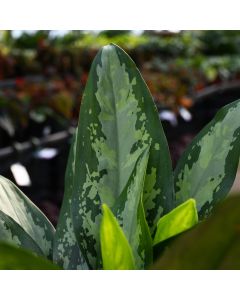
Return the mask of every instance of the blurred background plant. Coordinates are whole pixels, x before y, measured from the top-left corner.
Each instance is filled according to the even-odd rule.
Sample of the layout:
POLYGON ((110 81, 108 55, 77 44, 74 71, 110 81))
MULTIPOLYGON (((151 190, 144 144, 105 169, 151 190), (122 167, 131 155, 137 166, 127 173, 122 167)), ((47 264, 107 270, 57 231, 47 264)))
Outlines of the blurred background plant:
POLYGON ((221 106, 239 98, 240 94, 240 31, 126 31, 122 30, 88 31, 48 31, 0 31, 0 158, 1 162, 0 173, 17 183, 32 200, 56 223, 63 192, 63 178, 70 144, 71 130, 77 123, 82 94, 87 80, 91 63, 99 48, 110 43, 118 44, 131 56, 140 70, 154 98, 167 136, 174 165, 186 146, 194 136, 214 115, 221 106), (24 185, 20 179, 24 178, 24 173, 26 178, 24 185))
POLYGON ((1 99, 14 98, 28 107, 28 111, 40 106, 49 106, 68 119, 76 117, 81 97, 92 60, 99 48, 109 43, 116 43, 129 53, 138 66, 148 84, 151 91, 159 107, 168 107, 175 111, 181 105, 188 108, 193 104, 195 93, 212 84, 238 79, 240 75, 240 35, 238 31, 181 31, 177 32, 159 31, 119 31, 70 31, 66 32, 46 31, 19 32, 11 31, 0 31, 0 80, 8 80, 4 85, 1 81, 1 99))

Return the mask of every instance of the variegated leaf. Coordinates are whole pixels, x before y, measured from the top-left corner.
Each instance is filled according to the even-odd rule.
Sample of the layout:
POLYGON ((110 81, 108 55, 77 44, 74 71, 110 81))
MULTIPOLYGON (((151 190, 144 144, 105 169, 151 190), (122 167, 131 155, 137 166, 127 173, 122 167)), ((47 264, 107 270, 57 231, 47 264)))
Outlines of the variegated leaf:
POLYGON ((70 208, 72 199, 72 191, 73 183, 74 169, 76 150, 76 132, 75 132, 70 150, 68 162, 65 175, 65 189, 63 201, 58 223, 56 231, 54 238, 53 249, 53 259, 57 264, 61 266, 65 269, 89 269, 78 245, 73 228, 70 208))
POLYGON ((103 211, 103 215, 100 229, 101 251, 102 255, 103 267, 106 270, 130 270, 135 269, 134 259, 131 248, 126 237, 124 233, 113 214, 106 204, 103 204, 102 207, 103 211))
POLYGON ((113 208, 113 213, 117 218, 121 227, 122 227, 125 234, 132 249, 137 269, 143 269, 152 263, 152 241, 151 236, 148 225, 146 221, 142 200, 144 183, 148 161, 149 155, 149 148, 147 148, 142 154, 139 158, 127 184, 119 198, 116 204, 113 208))
POLYGON ((11 243, 19 247, 27 249, 39 255, 43 256, 43 252, 42 251, 35 242, 24 230, 19 224, 15 222, 12 218, 0 211, 0 241, 5 242, 11 243))
POLYGON ((80 120, 78 128, 72 208, 73 220, 74 227, 80 247, 92 268, 97 268, 99 241, 98 234, 101 217, 101 204, 106 203, 112 209, 127 183, 133 170, 137 160, 142 152, 151 144, 143 201, 146 213, 146 217, 151 229, 160 216, 173 208, 173 188, 170 158, 166 139, 154 104, 148 89, 135 65, 125 52, 115 45, 107 45, 99 52, 93 63, 83 98, 80 113, 80 120))
POLYGON ((196 199, 200 219, 206 217, 211 211, 216 202, 224 198, 229 191, 234 181, 239 161, 240 149, 240 101, 238 100, 226 106, 219 111, 216 116, 194 139, 181 158, 176 168, 175 173, 176 205, 178 205, 187 199, 192 198, 196 199))
POLYGON ((17 223, 21 226, 26 233, 32 238, 42 251, 45 256, 51 257, 52 253, 52 245, 53 237, 55 230, 54 228, 45 215, 9 180, 1 176, 0 177, 0 211, 9 216, 17 223))

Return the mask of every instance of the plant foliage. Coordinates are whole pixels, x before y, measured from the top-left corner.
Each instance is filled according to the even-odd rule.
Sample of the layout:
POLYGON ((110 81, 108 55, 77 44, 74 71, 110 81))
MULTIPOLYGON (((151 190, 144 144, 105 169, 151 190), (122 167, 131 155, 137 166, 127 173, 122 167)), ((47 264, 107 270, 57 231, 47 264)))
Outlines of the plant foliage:
POLYGON ((123 270, 134 269, 135 265, 132 250, 119 224, 111 211, 105 203, 102 207, 103 211, 103 216, 101 224, 100 232, 101 248, 103 264, 103 269, 114 270, 123 270))
MULTIPOLYGON (((166 139, 157 111, 150 93, 135 64, 125 52, 116 45, 111 44, 102 48, 94 59, 82 101, 78 127, 74 135, 65 177, 65 192, 59 220, 56 231, 44 215, 32 204, 28 198, 6 179, 0 177, 0 238, 22 248, 28 249, 53 261, 65 269, 149 269, 153 262, 154 246, 169 240, 194 226, 200 231, 202 224, 198 225, 198 217, 202 220, 206 218, 216 204, 225 197, 230 189, 236 174, 240 150, 239 133, 240 127, 239 118, 240 100, 221 109, 214 119, 201 131, 184 153, 174 173, 172 172, 170 156, 166 139)), ((169 260, 173 254, 169 249, 169 260)), ((212 236, 213 242, 218 237, 212 236)))
POLYGON ((239 250, 240 252, 240 238, 239 223, 240 207, 239 196, 232 196, 219 206, 211 217, 186 233, 181 235, 168 245, 168 247, 160 258, 154 265, 153 269, 236 269, 240 269, 239 250))
POLYGON ((0 245, 0 269, 15 270, 60 270, 59 266, 44 258, 39 256, 37 256, 33 253, 26 250, 25 249, 16 247, 16 246, 1 242, 0 245))

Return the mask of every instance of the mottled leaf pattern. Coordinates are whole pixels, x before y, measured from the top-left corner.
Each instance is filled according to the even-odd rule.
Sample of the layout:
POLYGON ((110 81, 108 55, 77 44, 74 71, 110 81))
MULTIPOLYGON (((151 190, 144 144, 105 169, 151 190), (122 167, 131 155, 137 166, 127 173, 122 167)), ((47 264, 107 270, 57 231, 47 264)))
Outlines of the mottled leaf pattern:
POLYGON ((229 191, 234 181, 239 161, 240 147, 240 101, 238 100, 226 106, 219 111, 214 119, 198 134, 182 156, 176 168, 175 175, 176 205, 180 204, 188 198, 192 198, 196 199, 200 219, 206 217, 211 211, 216 202, 224 198, 229 191))
POLYGON ((154 239, 153 244, 155 245, 163 241, 183 232, 191 228, 197 224, 198 222, 198 214, 196 208, 196 201, 193 199, 189 199, 166 215, 161 218, 160 219, 157 225, 157 230, 154 239))
POLYGON ((197 270, 202 269, 206 270, 213 269, 240 269, 240 257, 239 253, 240 249, 240 232, 239 228, 240 220, 240 195, 225 200, 220 204, 209 218, 200 223, 192 229, 187 232, 180 235, 170 243, 163 254, 154 265, 154 269, 190 270, 192 269, 197 270))
POLYGON ((143 189, 149 155, 149 148, 147 148, 139 158, 127 184, 113 209, 114 214, 117 218, 125 234, 132 249, 135 261, 136 269, 143 269, 152 262, 152 241, 151 236, 148 225, 146 221, 145 214, 142 201, 143 193, 143 189))
POLYGON ((75 159, 76 151, 76 139, 77 129, 74 135, 69 155, 68 162, 65 175, 65 189, 63 202, 56 231, 54 238, 53 249, 53 260, 65 269, 88 269, 88 266, 83 256, 82 255, 77 242, 72 224, 71 209, 72 194, 73 182, 75 159))
POLYGON ((12 218, 0 211, 0 241, 5 242, 11 243, 22 248, 24 248, 30 250, 39 255, 43 256, 43 252, 42 251, 34 241, 23 229, 19 224, 15 222, 12 218))
POLYGON ((51 257, 52 253, 52 245, 53 237, 55 230, 53 226, 42 212, 9 180, 1 176, 0 177, 0 211, 9 216, 18 224, 22 227, 25 232, 32 238, 42 251, 45 256, 51 257))
POLYGON ((89 265, 93 268, 98 267, 99 238, 98 234, 101 217, 101 204, 105 203, 112 209, 127 183, 139 157, 147 147, 151 145, 143 198, 143 203, 146 213, 146 217, 151 229, 162 214, 166 213, 173 208, 173 188, 170 158, 166 140, 158 115, 151 96, 142 78, 135 65, 125 52, 116 46, 110 45, 103 48, 96 57, 93 63, 83 98, 80 113, 80 121, 78 127, 72 209, 73 223, 79 245, 89 265))
POLYGON ((41 257, 35 255, 31 252, 27 251, 24 249, 15 247, 15 246, 5 243, 0 242, 0 270, 59 270, 60 268, 56 265, 52 263, 52 262, 41 257))
POLYGON ((239 215, 239 204, 234 208, 232 200, 214 216, 194 229, 188 230, 197 224, 199 215, 201 220, 210 214, 215 204, 226 196, 232 185, 236 174, 240 152, 240 100, 234 102, 221 109, 214 119, 202 130, 187 149, 178 164, 174 173, 174 183, 168 146, 158 114, 148 89, 134 63, 122 49, 111 44, 99 51, 93 63, 82 102, 78 127, 74 135, 66 172, 64 198, 56 233, 52 225, 34 204, 10 181, 0 175, 0 241, 8 241, 10 245, 0 243, 0 269, 57 269, 58 267, 35 254, 48 257, 65 269, 146 269, 152 264, 153 254, 153 246, 180 233, 184 234, 169 242, 168 247, 162 248, 163 256, 154 267, 161 269, 170 268, 233 268, 240 263, 238 257, 240 248, 238 227, 239 215), (151 238, 156 231, 154 242, 151 238), (37 254, 28 253, 24 248, 37 254))
POLYGON ((120 226, 111 211, 105 203, 102 206, 103 211, 103 215, 100 229, 101 251, 102 255, 103 267, 106 270, 130 270, 135 269, 133 256, 131 248, 120 226))

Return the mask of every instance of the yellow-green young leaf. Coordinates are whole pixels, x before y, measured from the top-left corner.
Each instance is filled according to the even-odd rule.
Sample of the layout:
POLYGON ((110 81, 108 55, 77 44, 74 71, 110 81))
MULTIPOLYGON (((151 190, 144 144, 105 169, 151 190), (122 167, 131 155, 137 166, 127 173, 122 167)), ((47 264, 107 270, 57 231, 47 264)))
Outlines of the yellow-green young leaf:
POLYGON ((103 267, 106 270, 130 270, 135 269, 133 256, 132 251, 128 242, 122 230, 113 214, 106 204, 102 204, 103 215, 100 230, 100 238, 103 267))
POLYGON ((1 242, 0 245, 0 270, 57 270, 61 269, 59 267, 48 260, 38 256, 28 251, 14 246, 6 243, 1 242))
POLYGON ((12 218, 17 224, 21 226, 26 233, 31 237, 41 250, 45 256, 50 258, 52 255, 52 246, 53 238, 55 231, 54 227, 43 213, 28 199, 26 195, 19 190, 13 183, 4 177, 0 176, 0 210, 6 215, 12 218))
POLYGON ((220 109, 213 120, 197 135, 181 157, 176 167, 175 174, 176 206, 180 204, 186 199, 193 198, 196 200, 199 217, 202 220, 210 214, 215 204, 226 196, 231 188, 235 178, 239 162, 240 148, 240 99, 220 109))
POLYGON ((165 249, 163 253, 155 263, 153 269, 189 270, 210 269, 240 269, 240 199, 240 195, 236 195, 225 200, 219 205, 216 208, 211 216, 188 231, 183 233, 174 239, 165 249))
POLYGON ((180 205, 176 208, 166 215, 159 219, 157 226, 157 230, 154 239, 153 244, 156 245, 156 244, 169 238, 174 236, 191 228, 198 223, 198 214, 196 208, 196 201, 193 199, 189 199, 189 200, 180 205))

